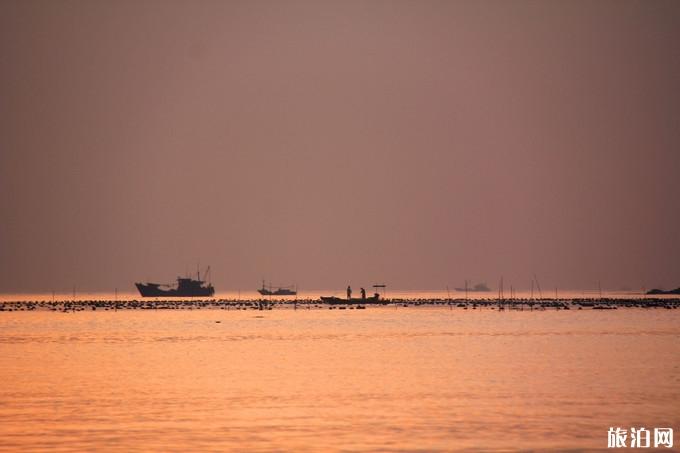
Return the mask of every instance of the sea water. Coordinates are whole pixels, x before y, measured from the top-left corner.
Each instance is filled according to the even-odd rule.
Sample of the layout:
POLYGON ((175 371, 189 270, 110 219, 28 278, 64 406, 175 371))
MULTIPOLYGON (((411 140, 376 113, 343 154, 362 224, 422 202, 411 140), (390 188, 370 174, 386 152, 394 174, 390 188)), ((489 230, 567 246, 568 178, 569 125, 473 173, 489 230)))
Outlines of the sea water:
POLYGON ((480 308, 369 306, 366 310, 291 309, 257 310, 139 310, 64 312, 0 312, 0 451, 9 451, 401 451, 477 451, 606 449, 608 427, 673 427, 680 443, 680 311, 657 309, 502 311, 480 308))

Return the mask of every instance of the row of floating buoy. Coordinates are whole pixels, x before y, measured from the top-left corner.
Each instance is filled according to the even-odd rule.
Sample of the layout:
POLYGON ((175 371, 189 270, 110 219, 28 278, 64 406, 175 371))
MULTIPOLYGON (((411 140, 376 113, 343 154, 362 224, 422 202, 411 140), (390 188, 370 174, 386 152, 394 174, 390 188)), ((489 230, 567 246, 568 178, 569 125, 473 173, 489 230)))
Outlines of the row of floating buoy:
MULTIPOLYGON (((210 309, 233 310, 271 310, 275 308, 284 309, 319 309, 323 308, 344 310, 351 309, 366 309, 367 304, 327 304, 319 300, 309 299, 290 301, 209 299, 187 299, 169 300, 165 299, 143 300, 100 300, 56 301, 45 300, 0 302, 0 311, 50 311, 61 312, 139 310, 191 310, 210 309)), ((508 300, 488 299, 424 299, 393 299, 389 301, 381 301, 381 306, 404 307, 419 307, 446 306, 450 308, 505 310, 565 310, 576 309, 609 310, 623 308, 654 309, 680 309, 680 298, 651 298, 623 299, 611 298, 549 299, 512 299, 508 300)))

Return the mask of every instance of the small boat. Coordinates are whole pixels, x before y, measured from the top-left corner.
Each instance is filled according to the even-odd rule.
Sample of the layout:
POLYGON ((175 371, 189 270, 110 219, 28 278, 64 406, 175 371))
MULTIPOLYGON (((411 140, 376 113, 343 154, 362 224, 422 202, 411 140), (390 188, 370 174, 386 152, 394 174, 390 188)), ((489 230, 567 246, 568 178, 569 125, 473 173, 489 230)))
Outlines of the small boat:
POLYGON ((678 287, 678 288, 670 290, 653 289, 646 292, 647 295, 680 295, 680 287, 678 287))
POLYGON ((279 287, 275 289, 272 285, 266 286, 264 279, 262 283, 262 288, 257 290, 261 295, 266 296, 293 296, 297 295, 297 286, 279 287))
POLYGON ((323 303, 327 303, 333 305, 341 305, 364 304, 385 304, 389 303, 385 300, 380 299, 380 295, 376 293, 372 297, 362 298, 341 298, 334 296, 321 296, 320 298, 323 303))
POLYGON ((454 288, 456 291, 461 292, 490 292, 491 290, 487 285, 486 283, 481 283, 477 284, 472 287, 468 288, 467 284, 467 280, 466 282, 466 286, 462 288, 454 288))

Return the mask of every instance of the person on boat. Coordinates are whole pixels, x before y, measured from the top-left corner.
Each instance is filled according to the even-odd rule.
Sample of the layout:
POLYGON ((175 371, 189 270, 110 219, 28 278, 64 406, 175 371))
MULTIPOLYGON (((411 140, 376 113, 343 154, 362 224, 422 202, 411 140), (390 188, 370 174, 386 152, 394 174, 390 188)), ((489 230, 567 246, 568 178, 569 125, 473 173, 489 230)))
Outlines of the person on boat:
POLYGON ((359 290, 361 291, 361 296, 362 300, 365 300, 366 298, 366 292, 364 288, 363 287, 359 290))
POLYGON ((347 298, 348 300, 352 298, 351 297, 352 291, 351 286, 348 285, 347 290, 347 298))

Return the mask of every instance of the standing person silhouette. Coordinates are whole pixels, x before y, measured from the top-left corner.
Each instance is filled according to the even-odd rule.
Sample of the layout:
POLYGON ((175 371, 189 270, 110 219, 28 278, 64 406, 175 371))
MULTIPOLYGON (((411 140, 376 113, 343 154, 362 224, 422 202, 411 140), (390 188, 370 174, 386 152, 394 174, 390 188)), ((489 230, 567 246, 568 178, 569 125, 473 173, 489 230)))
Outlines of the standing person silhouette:
POLYGON ((352 290, 350 286, 348 284, 347 291, 347 299, 350 300, 351 298, 352 290))
POLYGON ((359 290, 361 291, 361 296, 362 300, 365 300, 366 298, 366 292, 364 288, 363 287, 359 290))

